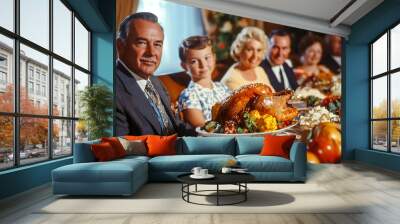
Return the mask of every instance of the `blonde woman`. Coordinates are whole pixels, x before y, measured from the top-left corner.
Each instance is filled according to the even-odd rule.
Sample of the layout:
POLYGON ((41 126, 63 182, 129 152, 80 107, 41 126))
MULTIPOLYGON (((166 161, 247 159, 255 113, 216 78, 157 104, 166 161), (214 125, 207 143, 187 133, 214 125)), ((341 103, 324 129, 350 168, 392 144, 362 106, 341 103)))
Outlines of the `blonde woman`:
POLYGON ((245 27, 237 36, 231 47, 230 52, 231 56, 236 62, 228 70, 221 81, 224 84, 231 90, 237 89, 245 85, 255 83, 262 83, 268 85, 273 89, 268 77, 263 68, 259 66, 263 59, 268 48, 268 38, 264 31, 256 27, 245 27))

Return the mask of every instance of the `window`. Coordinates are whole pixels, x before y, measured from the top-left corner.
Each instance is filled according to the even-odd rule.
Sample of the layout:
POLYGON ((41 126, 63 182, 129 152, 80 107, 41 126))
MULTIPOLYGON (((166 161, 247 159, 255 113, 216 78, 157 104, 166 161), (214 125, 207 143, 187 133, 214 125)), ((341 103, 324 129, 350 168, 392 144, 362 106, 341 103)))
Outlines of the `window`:
POLYGON ((400 23, 394 27, 388 30, 370 45, 371 59, 371 74, 370 78, 371 86, 371 117, 371 148, 374 150, 378 150, 393 153, 400 153, 400 92, 398 88, 400 85, 400 23))
POLYGON ((59 90, 55 89, 53 95, 53 114, 57 115, 57 111, 56 113, 57 110, 58 102, 58 91, 59 90))
POLYGON ((32 81, 29 81, 28 84, 28 92, 29 94, 33 94, 34 92, 34 85, 32 81))
POLYGON ((62 2, 58 0, 53 0, 53 13, 54 17, 53 19, 54 27, 53 25, 54 47, 54 52, 59 55, 69 60, 71 60, 72 37, 71 32, 72 34, 72 25, 71 21, 72 17, 72 13, 62 2))
POLYGON ((7 67, 7 57, 6 56, 1 54, 0 57, 0 67, 5 68, 7 67))
POLYGON ((49 13, 44 13, 49 11, 49 0, 34 0, 36 1, 28 0, 20 0, 20 35, 29 40, 47 49, 49 48, 49 13))
POLYGON ((82 68, 89 69, 89 33, 79 20, 75 18, 75 60, 76 64, 80 65, 82 68))
POLYGON ((0 91, 5 91, 5 90, 7 83, 7 62, 7 56, 3 54, 0 54, 0 91))
POLYGON ((59 157, 72 154, 71 153, 72 135, 72 124, 71 120, 64 120, 56 119, 58 120, 53 120, 53 136, 57 136, 53 138, 54 151, 53 149, 53 157, 59 157))
POLYGON ((79 106, 80 100, 79 98, 81 90, 82 92, 85 88, 85 87, 89 85, 89 74, 76 70, 75 73, 75 116, 78 117, 79 117, 81 112, 81 108, 79 106))
POLYGON ((36 95, 38 95, 39 97, 40 93, 40 84, 36 84, 36 95))
POLYGON ((0 56, 0 83, 6 82, 7 87, 2 90, 0 84, 0 122, 2 131, 0 133, 0 170, 15 168, 20 166, 72 155, 74 143, 79 130, 80 139, 87 139, 85 126, 76 127, 79 119, 79 113, 74 113, 76 104, 79 97, 78 93, 82 85, 90 85, 90 48, 90 32, 87 27, 74 12, 66 1, 60 0, 0 0, 0 56), (20 86, 15 89, 15 83, 20 86), (16 25, 13 21, 19 21, 16 25), (18 57, 19 61, 13 59, 18 57), (14 91, 19 91, 17 95, 14 91))
MULTIPOLYGON (((64 96, 67 96, 67 101, 71 101, 67 103, 70 105, 72 104, 72 92, 71 89, 65 89, 64 85, 67 83, 72 84, 72 70, 71 66, 69 66, 55 59, 53 61, 54 68, 53 73, 53 77, 54 81, 53 82, 53 89, 54 93, 53 97, 53 106, 55 106, 54 104, 58 104, 59 103, 58 98, 59 100, 59 92, 61 95, 60 99, 64 104, 64 96)), ((61 116, 72 116, 72 108, 68 107, 65 112, 67 112, 61 116)), ((60 114, 60 112, 58 108, 54 110, 53 109, 53 114, 60 114)))
POLYGON ((13 11, 14 0, 1 0, 0 15, 0 26, 11 31, 15 30, 14 29, 13 16, 14 18, 14 9, 13 11))
POLYGON ((32 66, 29 66, 29 72, 28 70, 29 79, 32 80, 34 79, 34 74, 33 70, 34 70, 32 66))
MULTIPOLYGON (((36 76, 35 76, 37 81, 40 81, 40 70, 38 69, 36 69, 36 76)), ((39 52, 39 54, 40 54, 40 53, 39 52)))
POLYGON ((1 133, 7 133, 7 134, 3 136, 2 141, 0 141, 0 149, 1 147, 0 154, 0 169, 5 169, 10 168, 14 166, 14 141, 13 143, 14 134, 13 129, 14 131, 14 126, 13 117, 11 116, 5 116, 0 114, 0 120, 2 132, 0 132, 1 133))
POLYGON ((0 70, 0 84, 2 85, 6 85, 7 83, 7 74, 4 72, 0 70))
POLYGON ((42 82, 46 82, 46 74, 44 73, 42 73, 41 77, 42 77, 41 81, 42 79, 42 82))
POLYGON ((42 96, 46 97, 46 86, 42 85, 42 96))

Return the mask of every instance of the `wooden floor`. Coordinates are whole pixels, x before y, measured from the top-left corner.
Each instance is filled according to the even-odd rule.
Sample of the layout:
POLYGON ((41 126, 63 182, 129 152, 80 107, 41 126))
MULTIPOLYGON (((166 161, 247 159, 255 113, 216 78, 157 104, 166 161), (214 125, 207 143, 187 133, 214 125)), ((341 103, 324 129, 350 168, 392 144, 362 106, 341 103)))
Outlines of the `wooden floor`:
POLYGON ((232 214, 111 214, 38 214, 33 212, 38 208, 54 200, 49 184, 13 197, 0 202, 0 223, 9 224, 13 223, 42 224, 58 223, 111 224, 159 224, 215 224, 226 223, 231 224, 290 223, 302 223, 306 224, 321 223, 359 223, 400 224, 400 174, 391 172, 357 163, 344 163, 346 164, 310 166, 308 176, 308 183, 317 183, 350 203, 353 201, 362 202, 367 205, 362 209, 361 213, 351 214, 232 214))

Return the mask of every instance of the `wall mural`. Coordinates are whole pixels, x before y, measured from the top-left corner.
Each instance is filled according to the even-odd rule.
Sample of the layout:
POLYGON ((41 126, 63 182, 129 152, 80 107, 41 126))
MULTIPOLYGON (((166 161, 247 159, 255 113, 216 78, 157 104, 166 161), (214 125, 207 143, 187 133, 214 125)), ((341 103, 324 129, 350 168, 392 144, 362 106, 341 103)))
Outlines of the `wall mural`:
POLYGON ((341 153, 341 68, 342 38, 252 19, 177 4, 159 0, 136 2, 132 10, 126 10, 125 1, 117 1, 117 37, 116 46, 118 58, 116 64, 116 126, 117 135, 145 135, 149 134, 166 135, 177 133, 181 135, 214 136, 228 136, 237 135, 260 136, 267 134, 294 134, 307 144, 307 158, 310 163, 340 163, 341 153))

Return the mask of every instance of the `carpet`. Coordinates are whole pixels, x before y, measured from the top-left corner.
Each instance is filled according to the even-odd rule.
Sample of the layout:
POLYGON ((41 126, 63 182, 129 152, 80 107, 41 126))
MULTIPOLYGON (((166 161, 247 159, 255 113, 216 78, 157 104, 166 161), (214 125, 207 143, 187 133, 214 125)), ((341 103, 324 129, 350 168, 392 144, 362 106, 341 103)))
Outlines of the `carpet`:
MULTIPOLYGON (((248 201, 236 205, 218 206, 209 206, 190 204, 182 200, 181 195, 181 185, 177 183, 149 183, 144 186, 134 195, 130 197, 101 197, 93 196, 89 197, 75 196, 60 196, 50 203, 45 205, 34 213, 75 214, 94 214, 105 213, 109 214, 142 213, 360 213, 360 209, 355 204, 347 202, 324 188, 316 184, 305 184, 259 183, 249 184, 248 201)), ((202 203, 215 203, 215 197, 201 197, 193 196, 191 200, 202 203)), ((201 185, 198 190, 208 190, 216 187, 212 185, 201 185)), ((222 200, 225 203, 236 199, 233 197, 226 197, 222 200)), ((224 189, 229 189, 235 186, 224 186, 224 189)))

